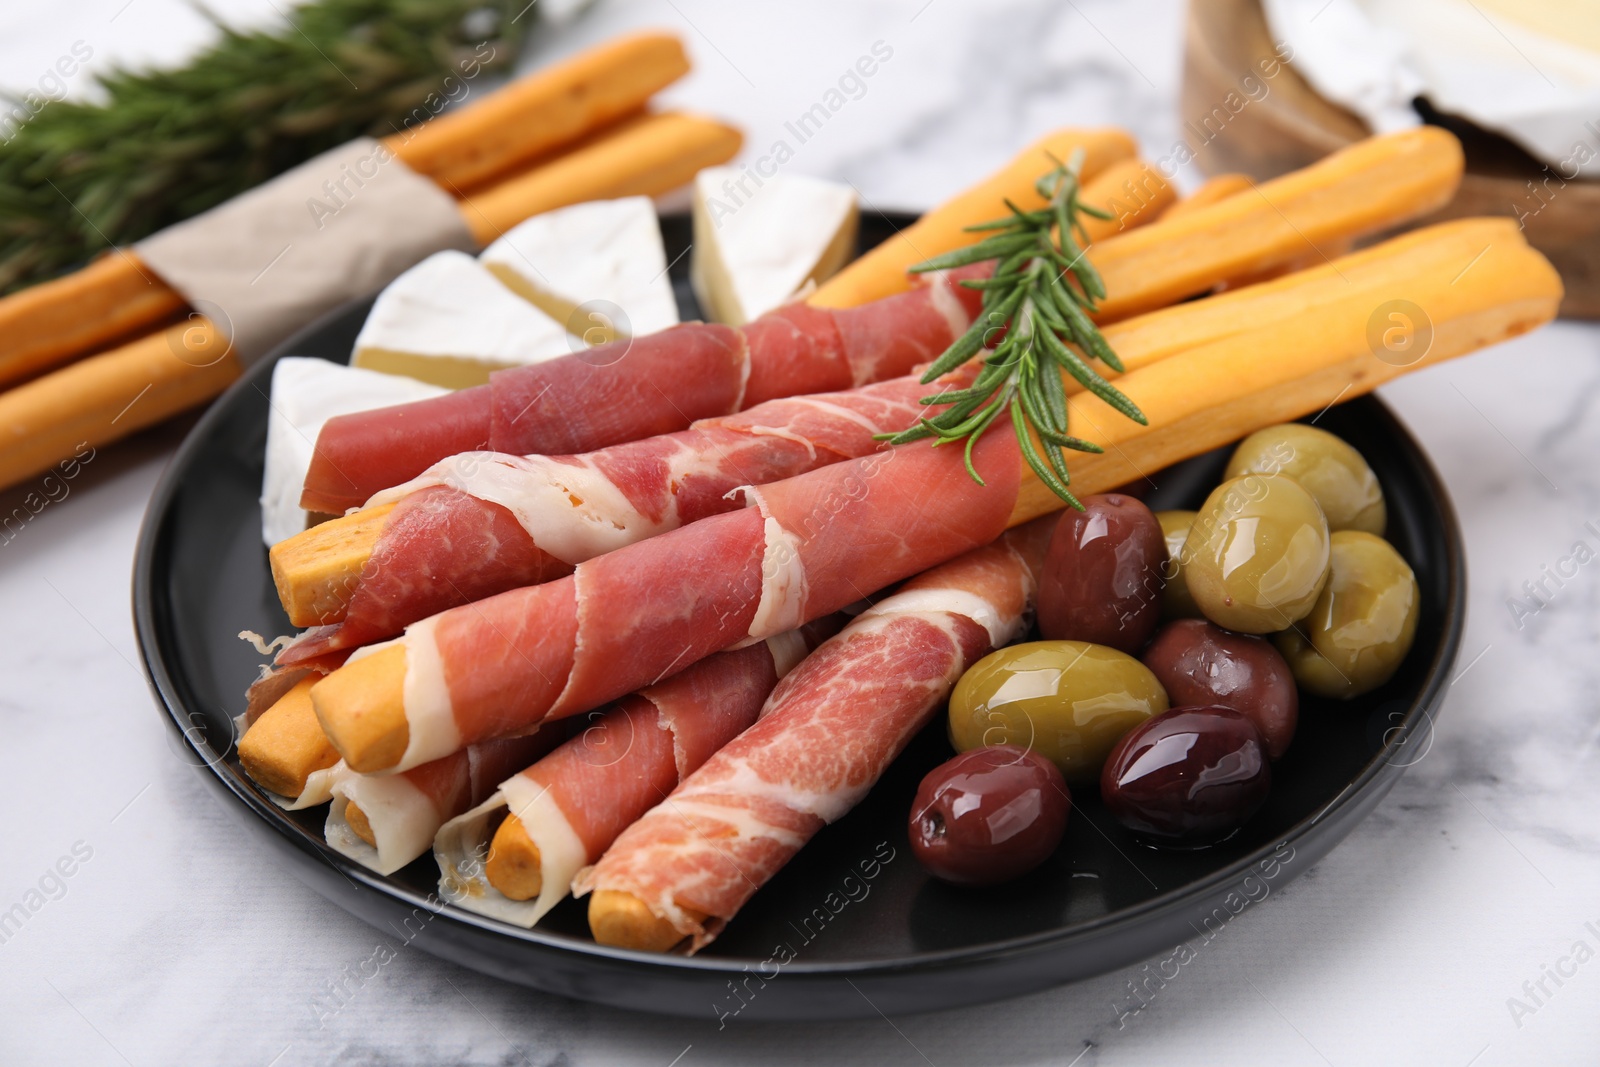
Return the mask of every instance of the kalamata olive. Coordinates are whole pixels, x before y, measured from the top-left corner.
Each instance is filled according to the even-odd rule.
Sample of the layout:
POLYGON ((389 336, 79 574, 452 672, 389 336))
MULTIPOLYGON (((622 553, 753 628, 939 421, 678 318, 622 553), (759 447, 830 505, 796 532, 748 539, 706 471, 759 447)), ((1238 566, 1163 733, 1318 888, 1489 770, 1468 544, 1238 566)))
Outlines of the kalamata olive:
POLYGON ((1248 633, 1269 633, 1285 629, 1310 611, 1327 578, 1329 561, 1329 532, 1319 506, 1305 489, 1287 476, 1250 474, 1224 482, 1214 490, 1196 516, 1182 553, 1183 572, 1191 595, 1206 617, 1225 628, 1248 633))
POLYGON ((1308 616, 1274 639, 1300 685, 1315 695, 1347 699, 1373 690, 1391 678, 1411 648, 1416 628, 1421 596, 1412 569, 1392 546, 1382 539, 1360 531, 1341 531, 1332 536, 1331 578, 1308 616))
POLYGON ((1163 569, 1161 616, 1163 620, 1200 617, 1202 614, 1189 591, 1181 558, 1183 548, 1196 514, 1187 510, 1166 510, 1155 514, 1163 533, 1167 551, 1167 561, 1163 569))
POLYGON ((978 661, 958 681, 949 703, 950 738, 959 752, 1003 743, 1029 748, 1055 763, 1069 783, 1093 783, 1109 750, 1123 734, 1146 719, 1168 709, 1168 698, 1153 674, 1135 658, 1114 649, 1079 641, 1039 641, 1002 648, 978 661))
POLYGON ((1262 734, 1270 759, 1280 759, 1294 736, 1298 713, 1298 695, 1292 670, 1270 641, 1261 637, 1230 632, 1202 619, 1186 619, 1167 624, 1159 630, 1141 658, 1161 683, 1172 706, 1215 705, 1230 708, 1248 716, 1262 734))
POLYGON ((912 853, 931 874, 952 884, 991 885, 1021 876, 1045 861, 1060 843, 1071 808, 1070 793, 1057 768, 1046 758, 1017 746, 1003 745, 976 749, 959 755, 929 772, 922 780, 910 813, 909 834, 912 853))
POLYGON ((1166 545, 1159 522, 1143 503, 1122 493, 1084 497, 1084 510, 1067 509, 1055 526, 1042 569, 1037 600, 1038 625, 1043 638, 1092 642, 1136 654, 1157 625, 1166 545))
POLYGON ((1190 846, 1210 845, 1231 835, 1261 807, 1270 788, 1270 771, 1263 740, 1248 716, 1223 707, 1179 707, 1147 721, 1121 739, 1108 758, 1101 776, 1101 796, 1112 815, 1133 832, 1161 843, 1190 846))
POLYGON ((1382 536, 1386 523, 1386 508, 1383 494, 1375 474, 1359 452, 1334 434, 1308 425, 1284 424, 1255 432, 1241 442, 1230 459, 1224 477, 1230 479, 1251 473, 1288 475, 1303 486, 1323 509, 1330 531, 1355 529, 1382 536))

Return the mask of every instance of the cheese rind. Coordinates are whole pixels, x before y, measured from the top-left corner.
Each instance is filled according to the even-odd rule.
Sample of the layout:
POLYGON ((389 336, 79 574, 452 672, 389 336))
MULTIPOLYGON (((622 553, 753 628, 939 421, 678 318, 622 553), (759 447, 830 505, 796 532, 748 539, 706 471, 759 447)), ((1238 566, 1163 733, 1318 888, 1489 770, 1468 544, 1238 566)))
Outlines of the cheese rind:
POLYGON ((575 336, 592 344, 613 340, 618 336, 640 336, 665 329, 679 322, 657 216, 650 198, 640 196, 587 202, 533 216, 510 230, 481 253, 480 262, 511 290, 539 308, 575 336), (608 303, 621 311, 620 318, 603 306, 608 303))
POLYGON ((691 255, 691 281, 701 306, 714 320, 738 327, 783 304, 809 284, 819 284, 840 269, 853 255, 858 221, 856 197, 852 186, 804 176, 778 175, 755 184, 755 177, 724 166, 703 169, 696 178, 694 198, 694 243, 691 255))
POLYGON ((309 515, 299 504, 304 480, 321 426, 331 417, 443 395, 447 390, 408 378, 337 364, 318 358, 284 357, 273 368, 261 501, 263 540, 269 547, 306 529, 309 515))
POLYGON ((355 366, 407 376, 448 388, 460 388, 485 383, 492 370, 535 363, 572 353, 575 345, 562 324, 508 290, 486 266, 460 251, 443 251, 431 256, 402 274, 381 292, 356 340, 352 362, 355 366))

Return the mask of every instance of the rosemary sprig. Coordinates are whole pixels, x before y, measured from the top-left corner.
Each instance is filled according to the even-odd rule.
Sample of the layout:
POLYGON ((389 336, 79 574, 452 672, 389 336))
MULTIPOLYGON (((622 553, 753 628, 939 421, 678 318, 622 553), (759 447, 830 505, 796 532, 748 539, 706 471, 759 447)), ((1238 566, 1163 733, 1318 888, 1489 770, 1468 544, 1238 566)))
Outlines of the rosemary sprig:
MULTIPOLYGON (((527 0, 318 0, 288 11, 288 24, 260 31, 235 30, 217 21, 220 40, 179 69, 143 72, 116 69, 97 77, 105 102, 0 103, 0 117, 9 117, 0 133, 0 293, 9 292, 76 267, 112 245, 124 245, 208 209, 310 158, 362 134, 385 136, 414 124, 480 71, 510 67, 534 12, 517 19, 527 0)), ((489 77, 470 89, 487 91, 489 77)))
POLYGON ((1080 201, 1082 150, 1038 180, 1036 187, 1048 206, 1025 212, 1007 200, 1010 216, 968 227, 968 231, 989 234, 977 243, 913 266, 917 272, 951 269, 992 259, 998 265, 990 278, 962 280, 961 285, 983 291, 982 313, 927 371, 921 381, 930 383, 983 353, 980 370, 970 386, 922 398, 925 405, 949 405, 945 410, 899 433, 879 435, 895 444, 936 436, 939 445, 964 441, 964 461, 972 479, 985 484, 970 460, 974 446, 999 418, 1008 417, 1026 462, 1045 485, 1071 506, 1083 509, 1070 490, 1064 450, 1102 452, 1099 446, 1069 434, 1066 398, 1060 375, 1062 369, 1118 411, 1142 425, 1148 422, 1138 408, 1089 364, 1094 359, 1120 373, 1124 367, 1089 316, 1105 293, 1103 281, 1082 252, 1088 240, 1078 216, 1113 217, 1080 201))

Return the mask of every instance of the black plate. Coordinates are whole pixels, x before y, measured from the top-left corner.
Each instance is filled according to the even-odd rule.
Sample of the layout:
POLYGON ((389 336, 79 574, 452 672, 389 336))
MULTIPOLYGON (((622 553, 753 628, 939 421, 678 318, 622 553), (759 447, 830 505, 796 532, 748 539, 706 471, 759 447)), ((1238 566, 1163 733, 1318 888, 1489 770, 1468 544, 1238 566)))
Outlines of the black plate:
MULTIPOLYGON (((1399 674, 1384 688, 1348 705, 1307 700, 1293 747, 1275 771, 1271 799, 1249 825, 1225 845, 1194 852, 1156 851, 1136 844, 1108 817, 1091 790, 1080 790, 1064 844, 1047 867, 1008 887, 980 892, 954 889, 926 877, 908 852, 904 824, 919 777, 950 754, 939 721, 918 737, 859 808, 823 832, 745 908, 716 943, 698 957, 663 956, 600 948, 588 939, 583 906, 569 899, 530 932, 439 904, 433 860, 426 856, 391 877, 376 876, 322 844, 323 810, 287 814, 272 804, 237 766, 231 722, 262 659, 234 635, 247 628, 269 636, 291 630, 275 595, 260 537, 259 495, 272 358, 255 367, 200 419, 156 489, 141 534, 134 577, 135 624, 151 684, 178 746, 240 821, 319 893, 386 932, 407 927, 424 950, 480 971, 550 992, 643 1010, 702 1017, 737 1013, 738 1018, 834 1018, 916 1012, 1007 997, 1115 969, 1203 936, 1314 864, 1365 817, 1431 741, 1431 715, 1441 698, 1462 628, 1465 576, 1459 533, 1446 490, 1417 445, 1378 399, 1362 398, 1326 412, 1319 424, 1346 439, 1370 460, 1388 497, 1390 539, 1415 568, 1423 599, 1415 646, 1399 674)), ((370 301, 343 309, 289 341, 277 352, 346 361, 370 301)), ((1223 469, 1219 452, 1164 471, 1148 501, 1155 507, 1196 506, 1223 469)), ((686 220, 665 220, 669 259, 677 258, 689 239, 686 220)), ((910 218, 864 220, 863 242, 876 243, 910 218)), ((679 259, 674 274, 687 318, 695 315, 679 259)))

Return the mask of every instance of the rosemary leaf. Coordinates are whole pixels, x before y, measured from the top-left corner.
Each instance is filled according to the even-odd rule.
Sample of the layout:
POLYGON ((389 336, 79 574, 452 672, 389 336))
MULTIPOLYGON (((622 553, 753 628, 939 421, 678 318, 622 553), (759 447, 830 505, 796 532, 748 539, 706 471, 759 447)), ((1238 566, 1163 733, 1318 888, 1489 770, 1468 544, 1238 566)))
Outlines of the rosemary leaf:
MULTIPOLYGON (((23 100, 8 108, 10 123, 0 129, 0 292, 9 292, 71 270, 113 245, 126 245, 208 209, 358 135, 384 136, 414 124, 440 108, 453 86, 511 65, 534 14, 518 18, 519 0, 317 0, 287 11, 287 26, 242 31, 218 23, 219 41, 180 68, 146 71, 115 68, 95 77, 105 103, 54 101, 39 107, 23 100)), ((487 91, 488 78, 470 91, 487 91)))

